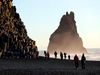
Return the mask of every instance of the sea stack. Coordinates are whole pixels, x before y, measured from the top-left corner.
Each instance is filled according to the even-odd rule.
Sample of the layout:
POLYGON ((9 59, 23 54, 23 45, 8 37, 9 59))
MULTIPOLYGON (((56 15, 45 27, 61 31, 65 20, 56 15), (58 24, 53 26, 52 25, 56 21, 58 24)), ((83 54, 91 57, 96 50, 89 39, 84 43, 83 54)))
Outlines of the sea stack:
POLYGON ((76 54, 81 53, 87 53, 86 49, 83 47, 83 43, 82 40, 77 32, 76 22, 74 18, 74 12, 69 12, 71 13, 66 12, 66 14, 62 16, 59 27, 57 28, 53 34, 51 34, 49 41, 48 50, 51 54, 55 52, 56 50, 59 54, 59 52, 64 52, 74 54, 78 53, 76 54))
POLYGON ((37 50, 37 46, 35 45, 35 41, 30 38, 27 34, 27 31, 24 24, 21 19, 19 13, 16 12, 16 7, 14 6, 13 5, 12 1, 14 0, 0 0, 0 52, 2 56, 3 57, 7 57, 5 56, 10 57, 8 56, 15 57, 19 57, 19 56, 21 57, 26 54, 28 54, 33 51, 35 50, 35 51, 37 50))

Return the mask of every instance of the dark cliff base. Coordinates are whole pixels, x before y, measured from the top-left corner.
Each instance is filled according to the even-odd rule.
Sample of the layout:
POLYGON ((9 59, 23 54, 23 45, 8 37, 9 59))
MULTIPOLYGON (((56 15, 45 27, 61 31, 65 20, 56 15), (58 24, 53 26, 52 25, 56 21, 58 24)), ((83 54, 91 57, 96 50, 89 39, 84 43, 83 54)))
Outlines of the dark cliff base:
POLYGON ((8 59, 10 60, 6 59, 0 59, 0 75, 100 75, 100 62, 98 61, 87 61, 86 64, 86 69, 84 70, 82 70, 80 66, 77 71, 74 66, 74 62, 71 60, 72 61, 67 60, 51 59, 46 60, 43 58, 39 58, 38 60, 34 59, 15 59, 17 60, 13 59, 8 59))

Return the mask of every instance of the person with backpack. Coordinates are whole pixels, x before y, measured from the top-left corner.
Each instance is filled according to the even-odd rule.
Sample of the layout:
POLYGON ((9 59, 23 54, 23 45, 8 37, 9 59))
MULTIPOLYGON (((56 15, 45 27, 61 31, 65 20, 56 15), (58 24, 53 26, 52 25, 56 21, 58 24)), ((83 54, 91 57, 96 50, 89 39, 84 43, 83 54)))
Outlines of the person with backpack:
POLYGON ((79 66, 79 59, 77 55, 75 55, 74 58, 75 68, 77 69, 79 66))

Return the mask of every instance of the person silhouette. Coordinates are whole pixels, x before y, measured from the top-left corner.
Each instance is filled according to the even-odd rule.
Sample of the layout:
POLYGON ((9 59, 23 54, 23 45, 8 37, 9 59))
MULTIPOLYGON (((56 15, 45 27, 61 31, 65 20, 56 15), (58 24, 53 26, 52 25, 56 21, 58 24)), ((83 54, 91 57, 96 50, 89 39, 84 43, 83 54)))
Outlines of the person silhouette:
POLYGON ((75 68, 77 69, 79 66, 79 59, 77 55, 75 55, 74 58, 75 68))
POLYGON ((64 57, 66 60, 66 53, 64 53, 64 57))
POLYGON ((54 54, 56 60, 57 57, 57 52, 55 50, 54 54))
POLYGON ((44 55, 46 59, 46 51, 44 51, 44 55))
POLYGON ((60 57, 62 61, 63 58, 63 54, 64 53, 60 52, 60 57))
POLYGON ((81 65, 82 69, 86 69, 85 68, 86 56, 85 58, 84 54, 83 52, 81 59, 81 65))
POLYGON ((70 55, 68 55, 68 60, 70 60, 70 55))
POLYGON ((49 59, 50 57, 50 55, 48 51, 46 54, 46 58, 49 59))

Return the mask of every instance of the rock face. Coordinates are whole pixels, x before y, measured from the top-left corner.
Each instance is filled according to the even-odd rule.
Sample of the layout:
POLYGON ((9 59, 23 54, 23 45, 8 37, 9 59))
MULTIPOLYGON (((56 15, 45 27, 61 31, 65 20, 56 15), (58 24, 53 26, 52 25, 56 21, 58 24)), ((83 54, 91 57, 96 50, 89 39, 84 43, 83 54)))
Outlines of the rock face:
POLYGON ((65 16, 64 14, 61 19, 59 27, 55 30, 55 32, 51 35, 49 41, 50 39, 48 47, 48 51, 51 53, 55 53, 53 52, 56 51, 59 53, 59 52, 74 53, 87 53, 86 49, 83 47, 83 44, 81 38, 80 38, 78 33, 77 32, 76 21, 75 23, 74 17, 74 13, 72 12, 71 11, 69 15, 68 11, 65 16))
POLYGON ((35 41, 31 39, 28 37, 26 29, 22 21, 21 20, 20 15, 16 12, 16 8, 14 5, 13 7, 12 0, 0 0, 0 50, 2 55, 5 56, 9 55, 12 56, 10 55, 15 56, 20 56, 25 54, 29 54, 31 52, 32 54, 32 49, 34 52, 34 50, 36 51, 37 50, 37 46, 35 46, 35 41))

